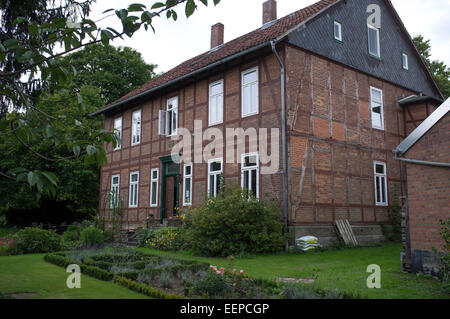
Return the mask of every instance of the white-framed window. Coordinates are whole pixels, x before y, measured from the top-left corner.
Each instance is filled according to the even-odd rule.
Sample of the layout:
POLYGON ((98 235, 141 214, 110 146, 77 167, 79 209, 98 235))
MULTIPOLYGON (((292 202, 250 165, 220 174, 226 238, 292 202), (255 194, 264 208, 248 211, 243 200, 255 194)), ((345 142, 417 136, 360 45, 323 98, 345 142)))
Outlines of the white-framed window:
POLYGON ((374 177, 375 197, 375 201, 377 206, 388 206, 388 196, 387 183, 386 164, 382 162, 374 161, 374 177))
POLYGON ((224 93, 224 80, 220 80, 210 84, 209 89, 209 126, 219 124, 223 122, 223 115, 224 93))
POLYGON ((370 87, 370 101, 371 113, 372 127, 377 129, 384 130, 384 123, 383 100, 383 94, 382 90, 372 87, 370 87))
POLYGON ((122 127, 122 117, 121 117, 114 119, 114 131, 117 136, 119 140, 118 143, 114 149, 114 150, 118 150, 121 149, 122 127))
POLYGON ((141 138, 141 110, 139 110, 132 113, 132 136, 131 145, 134 146, 140 144, 141 138))
POLYGON ((408 55, 406 53, 402 53, 402 66, 404 70, 409 70, 409 66, 408 55))
POLYGON ((168 136, 172 136, 177 134, 178 124, 178 97, 174 97, 167 100, 166 110, 159 110, 159 135, 168 136))
POLYGON ((245 190, 247 190, 257 198, 259 198, 259 158, 258 153, 252 153, 248 154, 243 154, 241 158, 241 187, 245 190))
POLYGON ((151 170, 150 192, 150 207, 157 207, 158 205, 158 194, 159 174, 159 169, 157 168, 155 168, 151 170))
POLYGON ((129 206, 130 208, 134 208, 138 207, 139 184, 139 172, 134 172, 130 173, 130 180, 129 199, 129 206))
POLYGON ((369 24, 367 25, 368 35, 368 50, 370 55, 377 58, 381 58, 381 54, 380 33, 380 29, 377 28, 369 24))
POLYGON ((210 160, 208 162, 208 197, 216 197, 220 189, 221 185, 221 178, 223 171, 223 158, 218 158, 220 159, 216 159, 210 160))
POLYGON ((192 183, 193 169, 193 165, 191 164, 186 164, 184 165, 183 184, 183 206, 191 206, 192 204, 192 183))
POLYGON ((250 116, 253 115, 258 114, 259 110, 259 84, 258 67, 256 67, 242 72, 242 80, 241 78, 242 84, 241 92, 242 98, 242 117, 250 116))
POLYGON ((120 188, 120 174, 116 175, 113 175, 111 179, 111 208, 119 207, 118 206, 119 202, 120 188))
POLYGON ((342 29, 342 24, 340 22, 336 21, 334 21, 334 39, 339 42, 343 42, 342 29))

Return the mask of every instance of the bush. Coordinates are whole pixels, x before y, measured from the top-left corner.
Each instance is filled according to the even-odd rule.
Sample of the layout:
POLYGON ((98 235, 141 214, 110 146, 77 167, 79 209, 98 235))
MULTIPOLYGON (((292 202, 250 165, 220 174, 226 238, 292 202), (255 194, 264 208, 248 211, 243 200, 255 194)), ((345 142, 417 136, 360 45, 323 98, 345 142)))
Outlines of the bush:
POLYGON ((176 250, 181 249, 183 245, 182 230, 177 227, 167 227, 156 230, 151 230, 146 233, 141 243, 141 247, 145 247, 152 248, 160 250, 176 250))
POLYGON ((94 226, 90 226, 82 230, 80 235, 82 243, 86 246, 91 246, 98 245, 98 246, 102 245, 105 241, 105 237, 101 229, 97 228, 94 226))
POLYGON ((224 186, 218 197, 210 199, 187 215, 184 224, 186 231, 185 239, 190 247, 198 254, 209 256, 227 256, 248 253, 270 253, 282 250, 285 239, 282 233, 283 224, 280 220, 280 212, 275 202, 268 202, 260 201, 252 197, 247 199, 247 193, 237 186, 224 186))
POLYGON ((16 233, 13 237, 16 247, 18 253, 43 253, 52 252, 64 249, 61 236, 58 235, 53 231, 44 230, 37 228, 28 227, 16 233))
POLYGON ((63 240, 67 242, 75 242, 79 240, 79 234, 77 230, 69 230, 63 233, 63 240))
POLYGON ((161 299, 184 299, 183 296, 167 293, 159 289, 151 287, 145 284, 139 283, 119 276, 115 276, 113 281, 132 290, 146 295, 154 298, 161 299))

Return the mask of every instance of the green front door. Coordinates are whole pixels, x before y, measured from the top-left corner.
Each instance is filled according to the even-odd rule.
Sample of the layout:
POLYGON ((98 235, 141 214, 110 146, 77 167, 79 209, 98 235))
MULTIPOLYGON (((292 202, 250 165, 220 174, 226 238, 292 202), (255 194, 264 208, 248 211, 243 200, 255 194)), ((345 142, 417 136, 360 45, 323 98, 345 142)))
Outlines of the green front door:
POLYGON ((172 156, 166 156, 160 158, 162 164, 161 185, 161 196, 160 219, 161 225, 166 217, 175 215, 175 210, 179 205, 179 198, 180 170, 180 165, 173 162, 172 156))

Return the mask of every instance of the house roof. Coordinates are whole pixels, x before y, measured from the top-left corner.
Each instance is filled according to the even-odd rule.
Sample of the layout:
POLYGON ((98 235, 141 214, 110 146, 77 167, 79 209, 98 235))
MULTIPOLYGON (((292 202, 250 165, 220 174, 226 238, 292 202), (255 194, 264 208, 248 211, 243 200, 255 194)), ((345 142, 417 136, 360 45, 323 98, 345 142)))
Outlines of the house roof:
POLYGON ((208 68, 216 66, 218 62, 222 63, 229 59, 245 54, 252 49, 256 50, 268 45, 274 40, 280 40, 286 36, 289 32, 327 8, 342 0, 322 0, 316 3, 277 20, 267 23, 260 28, 217 47, 184 62, 167 72, 150 81, 96 112, 90 115, 97 115, 113 109, 118 106, 136 99, 175 82, 180 81, 184 79, 208 68))
POLYGON ((402 156, 419 140, 438 122, 450 111, 450 97, 440 106, 426 119, 399 145, 392 151, 398 156, 402 156))

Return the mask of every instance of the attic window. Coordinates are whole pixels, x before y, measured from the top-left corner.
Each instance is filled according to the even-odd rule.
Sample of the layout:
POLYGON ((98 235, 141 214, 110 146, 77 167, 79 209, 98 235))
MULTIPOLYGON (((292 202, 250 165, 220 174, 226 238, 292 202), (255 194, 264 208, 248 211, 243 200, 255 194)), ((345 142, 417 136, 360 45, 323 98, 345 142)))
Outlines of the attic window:
POLYGON ((380 39, 380 29, 377 28, 369 24, 367 25, 368 33, 368 48, 369 54, 373 57, 380 59, 381 58, 380 39))
POLYGON ((408 55, 406 53, 402 53, 402 66, 404 70, 409 70, 409 66, 408 55))
POLYGON ((340 22, 336 21, 334 21, 334 39, 339 42, 343 42, 342 31, 342 24, 340 22))

